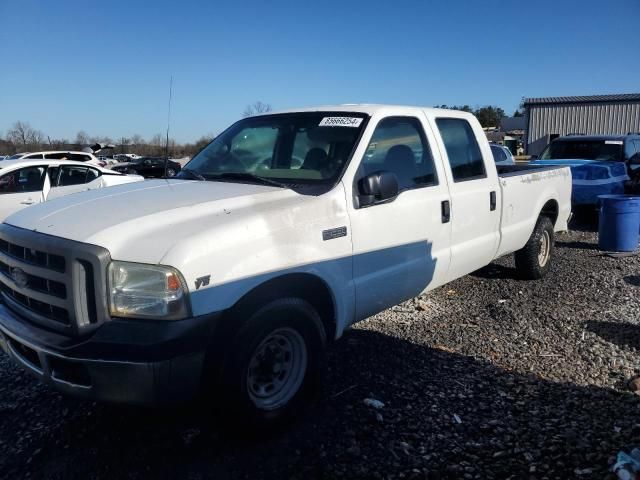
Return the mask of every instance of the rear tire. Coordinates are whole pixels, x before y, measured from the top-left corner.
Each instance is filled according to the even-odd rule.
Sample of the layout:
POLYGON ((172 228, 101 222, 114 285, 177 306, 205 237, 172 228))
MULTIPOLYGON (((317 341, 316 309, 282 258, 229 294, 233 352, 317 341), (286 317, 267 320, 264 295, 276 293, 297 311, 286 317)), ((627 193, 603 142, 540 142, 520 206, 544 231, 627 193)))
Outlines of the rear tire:
POLYGON ((531 280, 544 278, 551 266, 554 253, 554 229, 551 220, 545 216, 540 216, 537 221, 534 230, 526 244, 523 248, 515 253, 515 264, 517 273, 520 278, 531 280))
POLYGON ((326 335, 320 316, 310 304, 300 298, 285 298, 273 301, 249 315, 236 331, 225 352, 221 368, 218 394, 222 394, 223 420, 229 427, 254 430, 274 427, 296 415, 310 400, 319 389, 324 371, 326 335))

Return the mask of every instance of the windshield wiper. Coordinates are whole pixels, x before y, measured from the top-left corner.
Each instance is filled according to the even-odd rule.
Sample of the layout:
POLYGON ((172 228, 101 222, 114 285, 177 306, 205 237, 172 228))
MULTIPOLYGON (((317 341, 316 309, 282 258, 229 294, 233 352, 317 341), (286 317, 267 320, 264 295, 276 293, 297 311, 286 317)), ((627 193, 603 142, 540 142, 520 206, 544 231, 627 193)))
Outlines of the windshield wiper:
POLYGON ((204 176, 197 172, 191 169, 187 168, 183 168, 178 174, 185 173, 190 176, 190 177, 201 181, 205 181, 206 179, 204 176))
POLYGON ((208 180, 238 180, 245 181, 283 188, 290 188, 288 185, 271 179, 259 176, 246 172, 223 172, 225 173, 213 174, 205 174, 204 177, 208 180))

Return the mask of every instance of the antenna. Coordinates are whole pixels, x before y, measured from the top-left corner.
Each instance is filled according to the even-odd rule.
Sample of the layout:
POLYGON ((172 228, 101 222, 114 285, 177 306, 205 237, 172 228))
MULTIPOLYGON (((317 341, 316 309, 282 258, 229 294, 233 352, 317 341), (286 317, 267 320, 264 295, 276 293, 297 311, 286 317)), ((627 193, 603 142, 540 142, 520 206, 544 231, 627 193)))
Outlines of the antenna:
POLYGON ((171 76, 170 79, 169 94, 168 109, 167 126, 166 133, 165 156, 164 174, 165 180, 167 177, 168 164, 169 142, 170 120, 171 113, 172 91, 172 86, 173 76, 171 76))

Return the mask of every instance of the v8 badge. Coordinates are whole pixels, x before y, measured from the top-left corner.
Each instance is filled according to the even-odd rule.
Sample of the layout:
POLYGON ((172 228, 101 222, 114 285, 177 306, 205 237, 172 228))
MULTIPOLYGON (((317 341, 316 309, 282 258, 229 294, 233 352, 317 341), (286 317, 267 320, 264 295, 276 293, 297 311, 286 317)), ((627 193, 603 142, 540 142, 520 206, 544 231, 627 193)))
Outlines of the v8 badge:
POLYGON ((210 275, 200 277, 196 278, 195 282, 195 286, 196 290, 203 286, 205 286, 209 285, 210 281, 210 275))

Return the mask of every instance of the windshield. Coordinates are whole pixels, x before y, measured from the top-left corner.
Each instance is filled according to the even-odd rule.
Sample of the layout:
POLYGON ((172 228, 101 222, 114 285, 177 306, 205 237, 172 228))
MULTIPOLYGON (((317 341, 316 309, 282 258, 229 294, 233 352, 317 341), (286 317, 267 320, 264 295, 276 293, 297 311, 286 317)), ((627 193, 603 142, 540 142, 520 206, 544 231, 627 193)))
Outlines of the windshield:
POLYGON ((565 159, 576 159, 606 161, 623 161, 623 142, 619 140, 577 140, 569 140, 555 141, 548 145, 540 157, 542 160, 565 159))
POLYGON ((7 157, 3 160, 13 160, 22 158, 25 154, 23 153, 18 153, 20 154, 15 154, 9 157, 7 157))
POLYGON ((217 179, 224 177, 237 180, 244 178, 235 174, 273 179, 286 184, 329 184, 337 179, 347 162, 365 124, 363 114, 349 113, 310 112, 306 113, 283 114, 249 118, 239 121, 215 139, 186 165, 187 172, 178 176, 189 179, 189 171, 197 173, 206 179, 217 179))

